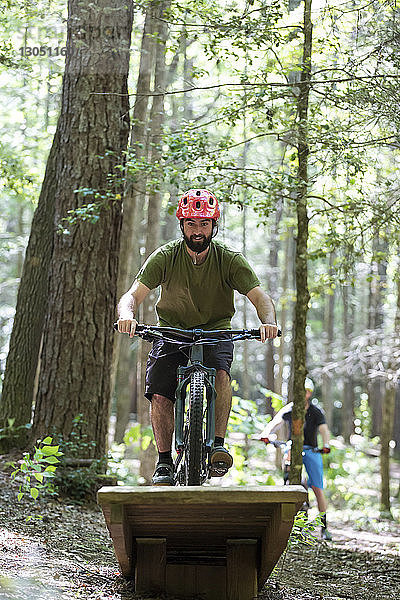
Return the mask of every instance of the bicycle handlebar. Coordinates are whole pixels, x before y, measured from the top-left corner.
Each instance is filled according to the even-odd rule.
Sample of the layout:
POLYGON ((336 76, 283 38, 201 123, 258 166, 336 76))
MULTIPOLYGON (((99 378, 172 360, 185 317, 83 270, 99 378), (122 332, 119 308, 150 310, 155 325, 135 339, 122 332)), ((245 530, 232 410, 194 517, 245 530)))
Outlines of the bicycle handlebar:
MULTIPOLYGON (((286 448, 284 447, 290 448, 292 444, 292 440, 283 441, 281 440, 269 440, 268 443, 272 445, 276 448, 286 448)), ((312 449, 313 452, 318 453, 324 454, 325 453, 324 448, 314 447, 312 449)))
MULTIPOLYGON (((213 340, 223 339, 227 334, 237 336, 236 339, 260 339, 260 333, 259 329, 242 329, 234 330, 230 329, 218 330, 204 330, 195 328, 190 330, 186 330, 177 328, 154 326, 150 325, 138 324, 135 330, 135 335, 142 337, 152 338, 156 339, 163 338, 165 334, 169 336, 174 336, 175 338, 184 342, 194 342, 204 340, 213 340)), ((118 322, 114 323, 114 330, 118 331, 118 322)), ((279 329, 277 336, 279 337, 283 334, 279 329)))

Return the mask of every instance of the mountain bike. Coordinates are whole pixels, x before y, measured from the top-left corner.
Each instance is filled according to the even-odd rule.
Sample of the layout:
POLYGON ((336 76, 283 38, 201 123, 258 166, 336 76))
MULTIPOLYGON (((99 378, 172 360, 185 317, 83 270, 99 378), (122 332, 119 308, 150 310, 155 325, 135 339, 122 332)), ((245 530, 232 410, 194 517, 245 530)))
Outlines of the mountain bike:
MULTIPOLYGON (((259 329, 219 330, 208 331, 200 329, 186 330, 174 328, 145 325, 137 325, 135 334, 150 342, 161 340, 179 346, 178 350, 189 350, 189 358, 187 366, 179 366, 177 370, 177 386, 175 396, 175 440, 176 458, 174 464, 174 477, 175 485, 201 485, 213 475, 222 475, 227 471, 224 463, 210 463, 210 457, 215 435, 215 407, 216 391, 215 387, 216 369, 206 367, 203 363, 203 346, 216 344, 222 340, 229 339, 233 341, 253 339, 260 339, 259 329)), ((113 326, 117 330, 117 323, 113 326)))

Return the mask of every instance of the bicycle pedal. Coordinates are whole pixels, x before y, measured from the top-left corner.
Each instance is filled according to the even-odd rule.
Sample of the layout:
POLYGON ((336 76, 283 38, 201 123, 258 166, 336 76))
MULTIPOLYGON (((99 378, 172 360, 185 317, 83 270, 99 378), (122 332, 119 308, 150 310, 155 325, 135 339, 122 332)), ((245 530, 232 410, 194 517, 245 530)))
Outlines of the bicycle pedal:
POLYGON ((221 477, 225 475, 228 471, 227 463, 220 461, 211 464, 209 470, 209 477, 221 477))

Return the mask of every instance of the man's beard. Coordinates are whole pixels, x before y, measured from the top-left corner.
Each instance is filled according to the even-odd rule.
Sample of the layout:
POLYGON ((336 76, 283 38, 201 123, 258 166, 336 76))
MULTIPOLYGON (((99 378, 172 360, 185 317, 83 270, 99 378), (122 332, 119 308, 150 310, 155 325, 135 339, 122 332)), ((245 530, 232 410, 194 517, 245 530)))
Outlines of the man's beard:
POLYGON ((199 254, 207 249, 210 244, 212 238, 212 234, 208 237, 202 235, 202 239, 198 240, 193 239, 194 236, 187 237, 185 233, 183 233, 184 239, 189 249, 199 254))

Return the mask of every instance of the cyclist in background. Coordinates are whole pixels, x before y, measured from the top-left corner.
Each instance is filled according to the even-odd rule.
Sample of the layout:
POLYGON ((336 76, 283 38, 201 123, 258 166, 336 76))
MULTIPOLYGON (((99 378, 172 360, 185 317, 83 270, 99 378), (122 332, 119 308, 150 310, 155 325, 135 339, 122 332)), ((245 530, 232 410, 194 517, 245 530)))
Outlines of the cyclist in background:
MULTIPOLYGON (((259 280, 242 254, 213 239, 218 231, 219 206, 215 194, 203 189, 191 189, 181 196, 176 214, 179 221, 183 238, 163 245, 149 256, 136 277, 132 286, 122 297, 118 306, 118 328, 121 333, 129 333, 132 338, 137 324, 136 317, 138 308, 150 291, 161 284, 161 291, 156 307, 159 325, 185 329, 200 328, 206 330, 229 329, 234 312, 234 289, 246 296, 255 307, 261 323, 259 328, 261 341, 277 336, 276 316, 273 301, 261 288, 259 280)), ((158 340, 153 345, 147 361, 145 395, 151 403, 151 421, 159 456, 152 482, 156 485, 173 485, 172 439, 174 428, 174 405, 178 365, 187 365, 188 357, 184 351, 177 350, 175 345, 158 340)), ((231 407, 232 397, 230 378, 230 368, 233 356, 233 342, 229 339, 204 348, 204 365, 216 369, 215 439, 211 454, 211 475, 218 476, 218 471, 212 472, 212 463, 225 463, 225 473, 233 464, 233 458, 224 446, 225 435, 231 407)))
MULTIPOLYGON (((314 451, 318 447, 317 434, 321 434, 323 446, 322 453, 326 454, 330 452, 330 434, 323 411, 310 402, 314 389, 314 385, 311 379, 306 378, 305 385, 305 413, 304 428, 303 461, 308 477, 308 484, 313 490, 316 497, 319 512, 323 514, 322 519, 321 538, 331 541, 332 537, 327 528, 326 514, 327 504, 325 495, 323 489, 323 463, 321 453, 314 451)), ((289 432, 288 439, 291 439, 292 409, 293 404, 292 402, 282 408, 266 426, 259 438, 267 444, 276 439, 276 433, 285 422, 288 426, 289 432)))

